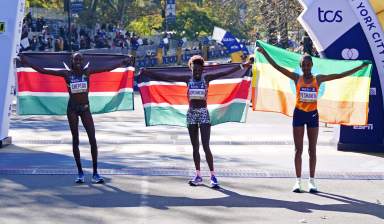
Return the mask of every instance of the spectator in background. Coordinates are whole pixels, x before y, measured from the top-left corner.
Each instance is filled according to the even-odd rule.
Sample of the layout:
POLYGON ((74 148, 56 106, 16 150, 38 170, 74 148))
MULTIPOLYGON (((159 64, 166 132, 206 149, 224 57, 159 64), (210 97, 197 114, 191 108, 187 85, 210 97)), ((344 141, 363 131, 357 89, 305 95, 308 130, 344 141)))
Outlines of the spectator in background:
POLYGON ((300 54, 304 54, 303 51, 303 41, 300 41, 299 45, 295 50, 295 52, 300 54))
POLYGON ((32 16, 31 12, 28 12, 24 19, 24 21, 27 26, 28 27, 32 28, 33 23, 32 16))
POLYGON ((135 35, 134 34, 130 41, 131 43, 131 47, 133 50, 137 50, 139 45, 137 40, 137 36, 135 35))
POLYGON ((257 32, 255 37, 256 39, 256 41, 261 39, 261 36, 259 32, 257 32))
POLYGON ((313 56, 316 57, 320 57, 319 53, 315 47, 314 46, 312 52, 313 50, 313 56))
POLYGON ((90 49, 91 47, 91 41, 92 43, 91 39, 88 34, 85 36, 86 44, 86 49, 90 49))
POLYGON ((69 42, 67 38, 63 38, 63 51, 68 51, 69 49, 69 42))
POLYGON ((63 38, 67 37, 66 36, 66 33, 64 28, 62 27, 60 27, 59 30, 59 36, 63 38))
POLYGON ((80 38, 80 49, 87 49, 86 46, 86 40, 84 36, 82 35, 80 38))
POLYGON ((310 55, 313 56, 313 45, 312 41, 308 35, 308 34, 306 31, 302 40, 303 44, 303 54, 305 54, 305 53, 310 55))
POLYGON ((46 44, 46 50, 49 51, 53 51, 53 42, 52 37, 48 37, 46 44))
POLYGON ((94 36, 95 48, 102 48, 103 46, 103 44, 100 37, 98 36, 100 35, 96 35, 94 36))
POLYGON ((114 26, 111 24, 109 24, 108 27, 108 32, 114 32, 114 26))
POLYGON ((148 40, 149 39, 145 38, 143 40, 143 45, 148 45, 148 40))
POLYGON ((164 56, 167 56, 167 54, 169 50, 169 39, 167 34, 166 33, 163 39, 164 49, 164 56))
POLYGON ((41 32, 42 30, 42 23, 40 18, 37 18, 36 25, 36 32, 41 32))
POLYGON ((137 42, 139 46, 142 46, 143 45, 143 41, 141 37, 138 37, 137 42))
POLYGON ((60 39, 58 38, 56 38, 54 44, 54 51, 57 52, 61 51, 61 46, 60 48, 61 43, 60 45, 60 39))
POLYGON ((38 41, 36 35, 33 35, 32 39, 30 41, 30 50, 35 51, 37 49, 38 41))
POLYGON ((41 51, 45 51, 46 47, 46 42, 44 38, 42 37, 44 36, 39 36, 38 39, 38 50, 41 51))

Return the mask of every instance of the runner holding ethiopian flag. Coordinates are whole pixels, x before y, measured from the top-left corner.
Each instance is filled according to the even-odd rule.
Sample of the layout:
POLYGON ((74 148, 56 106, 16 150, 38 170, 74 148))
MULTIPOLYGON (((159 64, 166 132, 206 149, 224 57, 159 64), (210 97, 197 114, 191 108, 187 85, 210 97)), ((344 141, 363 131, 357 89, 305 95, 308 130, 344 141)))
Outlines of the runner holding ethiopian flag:
POLYGON ((304 127, 306 124, 309 146, 309 158, 310 178, 308 184, 308 188, 309 192, 314 193, 318 191, 314 181, 316 164, 316 148, 319 129, 319 115, 317 109, 317 103, 319 90, 319 86, 324 82, 342 78, 353 74, 370 64, 365 63, 353 69, 339 74, 321 75, 315 75, 311 73, 313 65, 312 58, 310 55, 304 55, 299 63, 303 74, 302 76, 278 65, 261 46, 257 50, 262 53, 269 63, 277 70, 281 73, 294 81, 296 86, 296 103, 293 115, 293 134, 295 146, 295 170, 297 179, 292 191, 298 193, 303 191, 301 182, 302 164, 303 141, 305 128, 304 127))

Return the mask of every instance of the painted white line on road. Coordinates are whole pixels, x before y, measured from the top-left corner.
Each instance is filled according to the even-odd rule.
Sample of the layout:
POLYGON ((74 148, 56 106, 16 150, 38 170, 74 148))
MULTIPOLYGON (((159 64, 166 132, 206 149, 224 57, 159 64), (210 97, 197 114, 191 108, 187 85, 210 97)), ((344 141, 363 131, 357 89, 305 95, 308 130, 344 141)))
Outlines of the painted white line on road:
POLYGON ((141 181, 141 188, 140 194, 141 192, 140 203, 139 222, 137 223, 147 223, 148 211, 148 196, 149 189, 148 176, 142 176, 141 181))
MULTIPOLYGON (((148 178, 155 176, 169 176, 182 177, 193 176, 194 172, 190 169, 167 168, 157 167, 152 168, 134 168, 112 169, 98 169, 102 175, 126 175, 141 176, 141 188, 140 207, 143 209, 142 214, 144 218, 147 215, 149 207, 148 206, 148 201, 149 183, 148 178)), ((231 169, 216 169, 216 174, 222 178, 296 178, 294 172, 291 170, 281 170, 259 169, 238 169, 235 168, 231 169)), ((320 171, 316 173, 317 179, 342 180, 384 180, 384 175, 381 169, 376 171, 364 171, 360 172, 352 171, 351 172, 337 171, 332 172, 328 171, 320 171)), ((0 168, 0 175, 72 175, 77 173, 76 169, 41 168, 0 168)), ((307 172, 303 172, 303 178, 309 178, 309 173, 307 172)), ((203 172, 203 176, 209 176, 209 172, 203 172)), ((87 173, 91 173, 91 170, 87 171, 87 173)))

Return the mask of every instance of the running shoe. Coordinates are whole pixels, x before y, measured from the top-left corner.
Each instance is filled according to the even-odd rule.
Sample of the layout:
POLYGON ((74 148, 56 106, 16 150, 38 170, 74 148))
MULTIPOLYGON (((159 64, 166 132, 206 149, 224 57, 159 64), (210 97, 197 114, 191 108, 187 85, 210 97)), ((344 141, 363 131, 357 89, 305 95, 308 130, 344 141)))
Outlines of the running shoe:
POLYGON ((314 180, 309 180, 308 185, 308 189, 309 193, 317 193, 318 191, 314 180))
POLYGON ((218 188, 219 186, 217 179, 214 175, 212 175, 210 181, 211 179, 211 187, 214 188, 218 188))
POLYGON ((97 174, 93 174, 92 178, 92 182, 95 183, 104 183, 104 180, 99 174, 95 173, 97 174))
POLYGON ((294 186, 293 187, 292 191, 296 193, 300 193, 303 192, 302 187, 301 181, 297 180, 294 186))
POLYGON ((75 183, 76 183, 80 184, 85 182, 85 178, 83 173, 79 173, 77 178, 75 179, 75 183))
POLYGON ((202 177, 196 175, 193 179, 188 182, 190 186, 197 186, 202 185, 203 181, 202 177))

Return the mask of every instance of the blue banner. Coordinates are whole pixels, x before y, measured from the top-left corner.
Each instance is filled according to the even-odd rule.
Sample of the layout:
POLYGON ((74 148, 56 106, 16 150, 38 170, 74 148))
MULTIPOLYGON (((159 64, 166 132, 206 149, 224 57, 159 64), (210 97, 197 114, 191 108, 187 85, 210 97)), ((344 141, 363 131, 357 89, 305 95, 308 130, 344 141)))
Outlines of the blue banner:
POLYGON ((74 13, 78 13, 84 10, 83 0, 71 0, 71 12, 74 13))
POLYGON ((233 34, 221 28, 217 27, 215 27, 213 32, 212 39, 222 43, 225 47, 227 49, 227 53, 230 54, 236 52, 242 51, 243 49, 243 48, 233 34))
POLYGON ((166 8, 165 13, 166 13, 165 17, 168 24, 176 22, 176 0, 167 0, 166 4, 166 8))
POLYGON ((234 37, 232 33, 228 32, 226 32, 226 33, 221 42, 222 42, 225 47, 226 47, 229 52, 230 53, 237 52, 242 50, 242 48, 236 38, 234 37))

